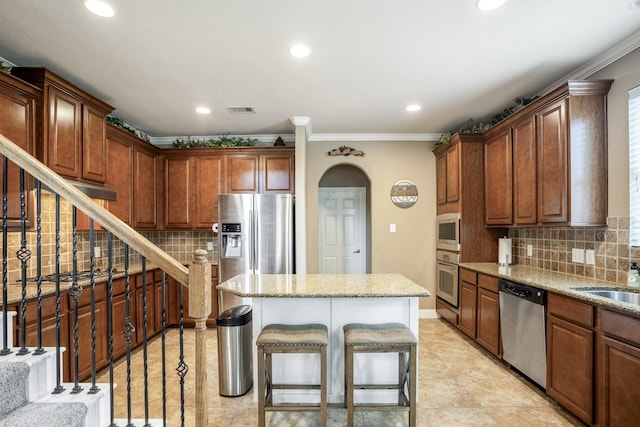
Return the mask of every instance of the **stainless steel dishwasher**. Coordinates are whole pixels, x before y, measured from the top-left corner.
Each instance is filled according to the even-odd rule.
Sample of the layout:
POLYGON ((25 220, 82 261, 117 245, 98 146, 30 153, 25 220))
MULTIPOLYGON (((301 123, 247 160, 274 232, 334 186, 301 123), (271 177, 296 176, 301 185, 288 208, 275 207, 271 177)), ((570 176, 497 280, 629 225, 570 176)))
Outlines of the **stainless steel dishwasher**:
POLYGON ((503 351, 503 359, 512 366, 546 390, 546 346, 545 315, 546 291, 532 287, 500 279, 499 284, 500 316, 500 323, 503 351))

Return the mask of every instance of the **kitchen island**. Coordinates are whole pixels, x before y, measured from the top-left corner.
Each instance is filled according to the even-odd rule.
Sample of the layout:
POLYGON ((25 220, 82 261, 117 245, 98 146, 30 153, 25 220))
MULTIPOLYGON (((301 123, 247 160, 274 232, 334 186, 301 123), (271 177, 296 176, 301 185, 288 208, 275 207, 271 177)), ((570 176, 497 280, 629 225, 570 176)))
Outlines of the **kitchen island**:
MULTIPOLYGON (((407 325, 418 338, 418 298, 432 295, 427 290, 400 274, 335 275, 325 274, 289 275, 246 275, 236 276, 218 285, 219 292, 228 292, 238 297, 251 298, 253 310, 252 339, 253 361, 257 360, 255 340, 264 326, 273 323, 297 324, 310 323, 321 323, 327 325, 329 332, 328 355, 328 403, 342 403, 344 396, 344 377, 343 325, 354 322, 371 323, 397 322, 407 325)), ((303 383, 317 382, 319 377, 319 355, 295 354, 273 359, 273 375, 276 382, 303 383)), ((354 368, 357 381, 373 383, 392 383, 397 380, 397 354, 358 355, 354 368)), ((281 393, 274 394, 274 401, 301 402, 317 401, 317 392, 277 390, 281 393)), ((366 390, 356 394, 356 402, 367 393, 366 399, 370 401, 387 402, 397 400, 397 391, 366 390)), ((254 362, 254 398, 258 399, 255 390, 257 374, 254 362)))

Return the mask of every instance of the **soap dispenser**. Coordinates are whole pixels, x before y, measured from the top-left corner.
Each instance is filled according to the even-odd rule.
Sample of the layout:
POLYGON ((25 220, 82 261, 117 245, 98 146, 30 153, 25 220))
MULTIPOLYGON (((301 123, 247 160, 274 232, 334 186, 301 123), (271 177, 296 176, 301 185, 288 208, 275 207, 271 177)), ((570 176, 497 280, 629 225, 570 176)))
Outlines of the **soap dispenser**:
POLYGON ((636 262, 632 262, 631 266, 627 274, 627 285, 630 287, 640 287, 640 270, 636 262))

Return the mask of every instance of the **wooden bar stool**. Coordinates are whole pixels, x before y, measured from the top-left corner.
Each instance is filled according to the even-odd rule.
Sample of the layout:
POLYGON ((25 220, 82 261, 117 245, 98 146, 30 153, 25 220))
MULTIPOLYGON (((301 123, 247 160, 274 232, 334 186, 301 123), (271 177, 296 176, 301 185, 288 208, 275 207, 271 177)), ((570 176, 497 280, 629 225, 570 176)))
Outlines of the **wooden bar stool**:
POLYGON ((352 323, 344 326, 345 362, 345 406, 347 410, 347 426, 352 427, 354 423, 354 411, 409 411, 409 426, 416 427, 416 407, 417 385, 416 379, 417 367, 417 340, 413 333, 404 325, 399 323, 369 324, 352 323), (359 353, 395 353, 399 353, 399 376, 397 384, 354 384, 354 354, 359 353), (371 404, 367 403, 354 405, 354 392, 356 390, 373 389, 398 389, 398 405, 388 404, 371 404), (404 389, 408 386, 408 396, 404 389), (404 357, 408 354, 408 362, 404 357))
POLYGON ((259 427, 265 427, 265 411, 320 411, 321 426, 326 426, 327 422, 327 351, 328 337, 327 326, 320 324, 286 325, 282 324, 271 324, 264 327, 256 340, 258 361, 257 366, 258 371, 259 421, 259 427), (320 384, 274 384, 272 376, 272 357, 273 353, 319 353, 321 366, 320 373, 320 384), (273 404, 273 391, 277 389, 315 389, 320 391, 320 404, 273 404))

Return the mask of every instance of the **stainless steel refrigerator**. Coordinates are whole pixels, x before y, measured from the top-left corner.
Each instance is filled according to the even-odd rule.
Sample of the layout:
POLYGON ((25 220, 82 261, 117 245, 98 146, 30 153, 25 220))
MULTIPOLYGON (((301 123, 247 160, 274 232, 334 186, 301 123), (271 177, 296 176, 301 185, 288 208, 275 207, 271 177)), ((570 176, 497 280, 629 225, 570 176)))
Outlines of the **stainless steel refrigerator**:
MULTIPOLYGON (((220 255, 219 260, 219 276, 221 282, 240 274, 288 274, 294 272, 294 211, 293 194, 231 194, 229 195, 219 195, 218 202, 218 239, 220 255)), ((218 305, 221 312, 236 305, 250 304, 250 300, 234 297, 227 293, 220 292, 218 305)))

